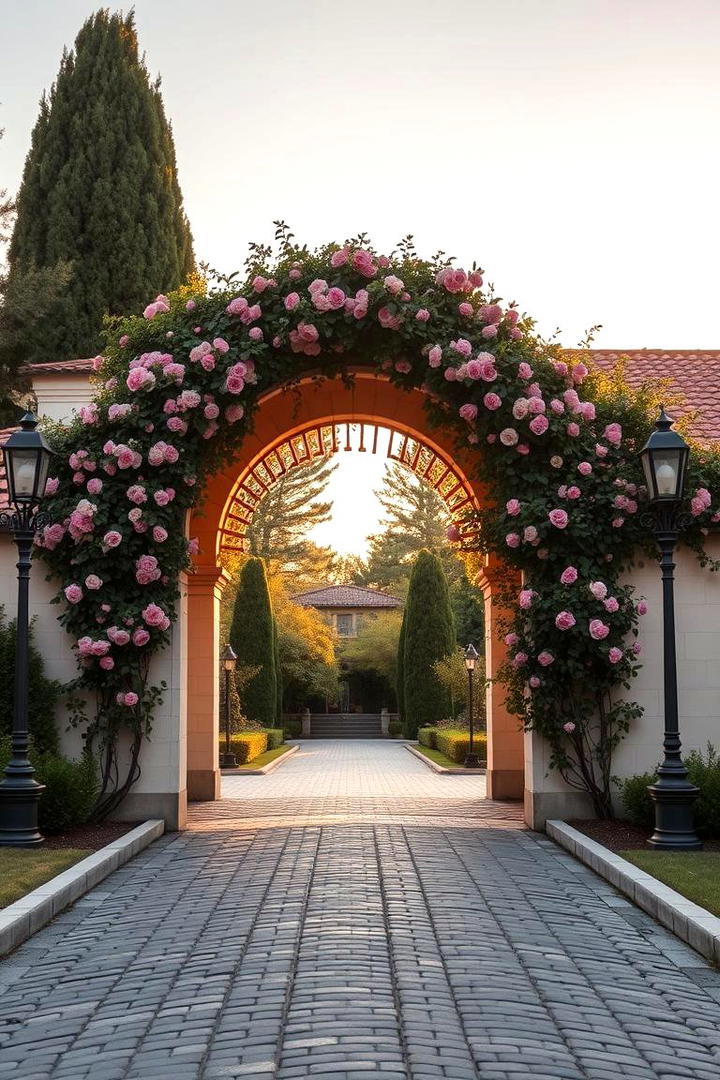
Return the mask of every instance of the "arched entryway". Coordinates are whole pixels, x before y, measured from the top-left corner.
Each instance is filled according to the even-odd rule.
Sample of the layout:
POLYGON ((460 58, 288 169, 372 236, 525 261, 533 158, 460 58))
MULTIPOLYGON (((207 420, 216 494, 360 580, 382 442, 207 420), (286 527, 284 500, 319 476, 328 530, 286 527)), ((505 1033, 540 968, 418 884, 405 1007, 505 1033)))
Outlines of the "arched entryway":
MULTIPOLYGON (((490 495, 474 480, 472 455, 454 446, 451 438, 441 429, 430 429, 425 409, 425 395, 419 390, 402 391, 373 370, 356 369, 350 384, 339 379, 306 379, 291 386, 278 387, 262 397, 252 432, 247 435, 237 456, 208 480, 188 523, 188 534, 197 537, 201 546, 194 573, 185 579, 187 634, 187 743, 188 799, 194 800, 218 799, 221 779, 217 763, 219 724, 218 680, 220 599, 228 577, 221 564, 221 547, 228 532, 228 515, 233 513, 240 477, 249 473, 267 454, 269 448, 281 444, 294 433, 306 430, 309 425, 352 423, 382 424, 422 441, 442 459, 448 461, 477 506, 490 495)), ((488 797, 498 799, 523 798, 523 739, 516 717, 506 712, 502 685, 491 681, 488 691, 488 797)), ((498 585, 516 572, 489 559, 479 578, 485 599, 487 675, 492 681, 505 657, 506 648, 498 627, 502 612, 497 604, 498 585)))

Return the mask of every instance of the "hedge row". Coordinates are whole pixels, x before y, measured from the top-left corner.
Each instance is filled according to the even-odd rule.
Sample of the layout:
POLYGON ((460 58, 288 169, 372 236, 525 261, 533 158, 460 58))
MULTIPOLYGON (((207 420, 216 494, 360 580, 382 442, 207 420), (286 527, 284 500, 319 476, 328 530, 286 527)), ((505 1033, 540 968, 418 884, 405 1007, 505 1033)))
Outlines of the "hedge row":
MULTIPOLYGON (((284 733, 282 729, 266 729, 258 731, 254 731, 231 734, 230 749, 235 755, 239 766, 252 761, 267 750, 279 747, 284 742, 284 733)), ((219 749, 221 754, 225 752, 225 739, 221 736, 219 749)))
MULTIPOLYGON (((695 825, 699 836, 709 838, 720 838, 720 754, 712 745, 708 745, 706 752, 692 751, 684 759, 690 782, 698 787, 700 793, 693 807, 695 825)), ((651 830, 655 819, 655 805, 648 792, 648 786, 656 782, 658 774, 648 773, 617 780, 626 816, 635 824, 651 830)))
MULTIPOLYGON (((95 804, 99 788, 98 773, 94 760, 87 755, 82 755, 79 760, 71 760, 51 752, 37 753, 31 744, 30 759, 35 771, 35 779, 46 787, 39 800, 38 817, 40 831, 44 834, 58 834, 87 822, 95 804)), ((11 757, 10 737, 0 737, 0 776, 4 771, 11 757)))
MULTIPOLYGON (((444 753, 449 758, 458 764, 462 764, 469 751, 470 743, 469 734, 467 730, 428 726, 418 729, 418 740, 421 744, 444 753)), ((486 759, 486 752, 487 737, 486 733, 475 733, 474 738, 474 751, 482 759, 486 759)))

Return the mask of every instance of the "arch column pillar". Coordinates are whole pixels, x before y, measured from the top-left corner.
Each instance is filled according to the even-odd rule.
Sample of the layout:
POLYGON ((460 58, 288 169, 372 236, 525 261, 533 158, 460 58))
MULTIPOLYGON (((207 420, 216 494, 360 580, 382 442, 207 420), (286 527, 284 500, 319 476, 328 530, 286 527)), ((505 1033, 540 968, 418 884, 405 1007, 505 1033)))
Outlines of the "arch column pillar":
POLYGON ((505 688, 497 678, 498 671, 507 657, 508 651, 499 623, 508 613, 498 599, 499 587, 517 579, 519 588, 520 575, 494 556, 487 556, 485 565, 478 576, 477 583, 482 591, 484 600, 486 676, 489 680, 486 693, 488 737, 487 744, 487 798, 499 800, 522 800, 524 791, 524 738, 519 718, 508 711, 505 702, 505 688))
POLYGON ((219 798, 221 776, 218 763, 219 731, 219 673, 220 653, 219 632, 221 596, 230 578, 225 570, 216 566, 201 566, 186 578, 187 600, 187 664, 188 680, 187 703, 187 777, 188 799, 192 801, 211 801, 219 798))

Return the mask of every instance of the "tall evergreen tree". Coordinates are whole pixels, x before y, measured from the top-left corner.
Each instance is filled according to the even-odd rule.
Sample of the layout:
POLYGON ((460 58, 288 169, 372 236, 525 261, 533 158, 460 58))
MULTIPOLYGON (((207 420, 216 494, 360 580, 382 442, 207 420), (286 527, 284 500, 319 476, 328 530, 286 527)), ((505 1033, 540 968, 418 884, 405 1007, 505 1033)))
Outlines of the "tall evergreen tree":
POLYGON ((436 723, 450 715, 451 704, 449 692, 439 681, 433 667, 434 662, 452 653, 457 647, 456 637, 446 578, 440 561, 437 556, 423 549, 418 555, 412 572, 406 605, 403 662, 403 676, 404 732, 407 738, 416 738, 418 727, 436 723))
POLYGON ((405 714, 405 658, 404 654, 407 617, 407 609, 404 609, 403 614, 398 642, 398 649, 396 671, 396 691, 397 705, 399 718, 404 728, 405 714))
POLYGON ((19 360, 26 363, 94 355, 100 348, 103 315, 136 311, 157 294, 179 286, 194 266, 192 239, 179 188, 171 127, 165 118, 159 80, 152 82, 144 61, 139 55, 133 12, 126 16, 103 9, 90 17, 79 32, 73 51, 63 53, 59 74, 48 96, 43 95, 17 201, 17 219, 9 250, 9 289, 23 276, 70 263, 71 279, 54 304, 25 328, 19 360))
POLYGON ((264 727, 274 727, 277 710, 277 676, 275 662, 276 645, 273 615, 265 567, 262 559, 250 558, 242 567, 230 631, 230 642, 238 657, 238 665, 260 668, 245 686, 242 697, 243 710, 249 721, 260 724, 264 727))

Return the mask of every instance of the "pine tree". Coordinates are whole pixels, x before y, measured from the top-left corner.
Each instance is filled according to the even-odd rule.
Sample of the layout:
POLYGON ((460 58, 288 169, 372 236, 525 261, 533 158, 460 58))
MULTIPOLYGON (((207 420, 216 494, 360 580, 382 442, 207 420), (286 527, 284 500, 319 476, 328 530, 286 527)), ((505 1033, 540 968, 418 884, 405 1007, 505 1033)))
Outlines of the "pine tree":
POLYGON ((457 647, 456 638, 447 582, 440 560, 431 552, 424 550, 419 553, 412 572, 406 606, 403 663, 404 732, 407 738, 416 738, 418 727, 436 723, 450 715, 451 703, 448 690, 441 685, 433 668, 434 662, 452 653, 457 647))
POLYGON ((70 281, 50 309, 30 322, 21 343, 20 362, 40 362, 92 355, 100 350, 103 315, 135 312, 157 294, 179 286, 194 266, 192 240, 178 183, 173 137, 164 113, 159 81, 151 82, 144 60, 139 56, 134 16, 101 10, 89 18, 77 36, 74 50, 63 54, 59 74, 48 96, 43 96, 17 200, 17 219, 9 251, 9 289, 23 276, 71 263, 70 281))
POLYGON ((259 671, 248 681, 243 690, 242 701, 243 710, 250 722, 258 723, 264 727, 274 727, 277 710, 277 677, 275 663, 275 642, 274 621, 265 567, 262 559, 250 558, 242 568, 230 632, 230 642, 238 657, 238 666, 258 667, 259 671))
POLYGON ((306 534, 317 525, 326 522, 331 516, 332 502, 319 500, 337 466, 323 457, 309 465, 293 469, 284 474, 270 489, 254 512, 246 537, 250 553, 265 560, 274 571, 292 575, 296 591, 325 579, 333 562, 333 551, 319 547, 306 539, 306 534))

